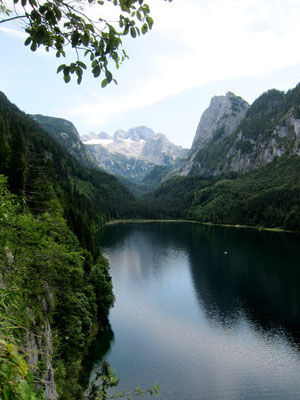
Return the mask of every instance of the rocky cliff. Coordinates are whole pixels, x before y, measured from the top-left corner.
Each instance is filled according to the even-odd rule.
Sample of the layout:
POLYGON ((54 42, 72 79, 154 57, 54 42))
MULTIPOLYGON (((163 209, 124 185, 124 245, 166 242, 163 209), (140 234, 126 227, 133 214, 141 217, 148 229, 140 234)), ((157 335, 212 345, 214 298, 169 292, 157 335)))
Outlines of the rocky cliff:
POLYGON ((185 162, 181 165, 180 173, 184 175, 215 175, 233 172, 243 173, 251 171, 266 165, 282 155, 300 155, 300 87, 299 85, 285 94, 274 89, 263 94, 250 106, 240 98, 228 92, 225 98, 213 98, 210 106, 202 115, 195 137, 191 151, 185 162), (237 112, 233 111, 232 100, 237 104, 237 112))
POLYGON ((195 137, 192 145, 192 149, 202 147, 212 141, 216 142, 232 133, 236 128, 242 119, 244 118, 249 107, 249 104, 240 97, 229 91, 225 96, 214 96, 211 100, 209 107, 203 113, 197 128, 195 137))

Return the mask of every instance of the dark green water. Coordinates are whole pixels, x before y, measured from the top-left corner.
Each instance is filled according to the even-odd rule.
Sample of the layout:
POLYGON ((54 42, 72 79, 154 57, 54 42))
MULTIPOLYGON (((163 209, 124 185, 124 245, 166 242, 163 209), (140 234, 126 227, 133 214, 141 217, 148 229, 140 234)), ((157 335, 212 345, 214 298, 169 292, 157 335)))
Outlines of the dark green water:
POLYGON ((146 388, 158 382, 161 388, 159 399, 212 399, 300 399, 300 236, 263 232, 254 230, 213 227, 184 223, 150 223, 146 224, 125 224, 109 226, 102 231, 100 239, 101 247, 110 261, 112 277, 117 301, 110 315, 111 332, 97 338, 90 359, 91 377, 95 372, 104 353, 120 379, 119 389, 133 390, 137 386, 146 388))

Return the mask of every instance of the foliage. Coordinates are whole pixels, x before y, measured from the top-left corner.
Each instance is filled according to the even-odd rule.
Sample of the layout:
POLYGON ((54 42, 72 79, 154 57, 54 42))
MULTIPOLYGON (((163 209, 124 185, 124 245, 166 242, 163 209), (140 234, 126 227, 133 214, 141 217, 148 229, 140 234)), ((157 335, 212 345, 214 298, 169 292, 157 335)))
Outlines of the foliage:
POLYGON ((111 71, 110 63, 114 64, 117 68, 128 56, 122 48, 122 37, 130 34, 132 38, 136 38, 140 33, 145 34, 152 29, 153 21, 150 15, 150 7, 142 0, 81 0, 71 2, 63 0, 40 2, 34 0, 14 0, 14 13, 10 12, 1 1, 1 11, 10 15, 0 21, 2 23, 18 19, 25 23, 25 30, 28 36, 24 44, 34 51, 41 46, 48 50, 53 49, 56 53, 56 57, 66 57, 66 47, 72 48, 75 53, 75 60, 68 64, 62 64, 58 67, 57 72, 63 72, 64 82, 69 83, 72 74, 77 75, 77 84, 81 83, 84 70, 86 70, 89 62, 92 74, 96 78, 105 75, 100 85, 103 87, 115 80, 111 71), (105 18, 105 11, 100 8, 106 6, 111 4, 118 8, 116 22, 111 22, 109 16, 105 18), (91 10, 94 16, 99 13, 101 17, 91 17, 91 10), (83 62, 83 58, 88 58, 88 62, 83 62), (118 16, 119 8, 121 12, 118 16))
POLYGON ((220 175, 214 178, 196 177, 178 177, 169 180, 151 194, 152 210, 158 209, 163 217, 173 217, 187 218, 206 222, 228 224, 242 224, 269 227, 276 227, 300 232, 300 180, 299 176, 300 166, 300 156, 285 156, 262 168, 247 174, 220 175))
POLYGON ((24 311, 22 308, 22 297, 18 291, 0 289, 0 395, 3 400, 12 400, 16 399, 31 400, 39 400, 40 396, 34 392, 34 375, 29 371, 29 367, 22 354, 16 337, 20 336, 19 331, 26 328, 22 325, 24 318, 24 311))
POLYGON ((10 189, 16 194, 21 195, 28 206, 36 213, 44 211, 51 211, 51 207, 56 209, 58 201, 63 208, 63 213, 69 225, 80 241, 82 245, 92 252, 94 256, 98 256, 99 252, 96 236, 96 230, 110 218, 114 218, 135 215, 136 209, 136 203, 134 197, 120 183, 115 177, 101 171, 83 167, 45 132, 40 127, 37 123, 20 111, 6 99, 5 95, 0 92, 0 141, 2 136, 5 144, 3 155, 0 159, 0 172, 8 176, 10 189))
MULTIPOLYGON (((76 383, 80 359, 88 344, 96 322, 100 320, 105 321, 109 310, 115 300, 112 291, 112 285, 107 262, 103 257, 94 258, 88 251, 81 248, 75 235, 71 232, 62 215, 62 210, 58 207, 50 213, 45 212, 35 216, 28 210, 22 208, 17 201, 13 202, 13 198, 5 188, 5 180, 1 176, 1 199, 0 242, 1 256, 0 273, 7 287, 15 287, 23 294, 18 300, 18 308, 24 305, 23 310, 18 313, 24 317, 23 324, 25 337, 30 331, 34 336, 44 338, 41 342, 47 342, 44 328, 50 320, 53 331, 59 339, 56 343, 53 356, 50 348, 44 350, 53 360, 54 367, 59 366, 56 375, 62 398, 72 398, 75 392, 80 390, 76 383), (67 396, 63 395, 66 380, 67 385, 73 384, 73 392, 69 390, 67 396)), ((41 369, 36 372, 38 378, 42 381, 46 369, 41 364, 41 369)), ((10 353, 11 357, 17 357, 13 346, 10 353)), ((11 344, 6 341, 1 344, 7 347, 5 343, 11 344)), ((3 324, 1 324, 2 329, 7 329, 3 324)))
POLYGON ((84 400, 104 400, 111 399, 122 398, 126 397, 128 399, 134 396, 138 396, 143 395, 147 393, 151 395, 158 394, 160 389, 158 384, 155 384, 152 389, 143 390, 137 387, 134 392, 124 391, 116 393, 117 392, 110 392, 110 389, 116 387, 118 384, 118 380, 116 376, 113 372, 108 362, 105 359, 102 363, 101 368, 97 373, 96 377, 90 386, 87 392, 84 397, 84 400))

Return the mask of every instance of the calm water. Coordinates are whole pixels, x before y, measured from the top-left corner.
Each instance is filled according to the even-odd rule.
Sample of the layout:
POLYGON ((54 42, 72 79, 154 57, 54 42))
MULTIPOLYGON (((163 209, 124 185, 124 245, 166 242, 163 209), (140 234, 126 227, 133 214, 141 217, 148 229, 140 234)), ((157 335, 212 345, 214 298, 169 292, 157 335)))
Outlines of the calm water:
POLYGON ((127 224, 108 226, 101 234, 100 240, 102 249, 110 261, 114 290, 117 298, 115 306, 110 315, 111 328, 98 337, 94 344, 90 357, 91 377, 95 374, 101 358, 105 356, 117 373, 120 380, 119 390, 126 389, 133 390, 136 386, 147 388, 158 382, 161 388, 159 399, 181 400, 186 399, 300 399, 300 238, 296 236, 242 229, 213 227, 184 223, 150 223, 146 224, 127 224))

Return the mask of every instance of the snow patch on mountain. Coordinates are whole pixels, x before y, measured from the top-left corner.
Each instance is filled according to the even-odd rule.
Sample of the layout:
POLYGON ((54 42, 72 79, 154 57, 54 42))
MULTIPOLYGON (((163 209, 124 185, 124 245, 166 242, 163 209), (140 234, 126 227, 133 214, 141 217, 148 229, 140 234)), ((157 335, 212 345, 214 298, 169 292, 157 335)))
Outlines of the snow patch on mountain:
POLYGON ((172 163, 177 157, 184 157, 187 151, 181 147, 173 144, 161 133, 155 134, 152 129, 144 126, 133 128, 127 131, 120 129, 116 131, 113 137, 104 132, 96 133, 91 132, 88 134, 81 137, 82 142, 87 146, 96 145, 104 147, 110 154, 120 154, 129 158, 131 157, 150 162, 159 165, 166 165, 172 163))

